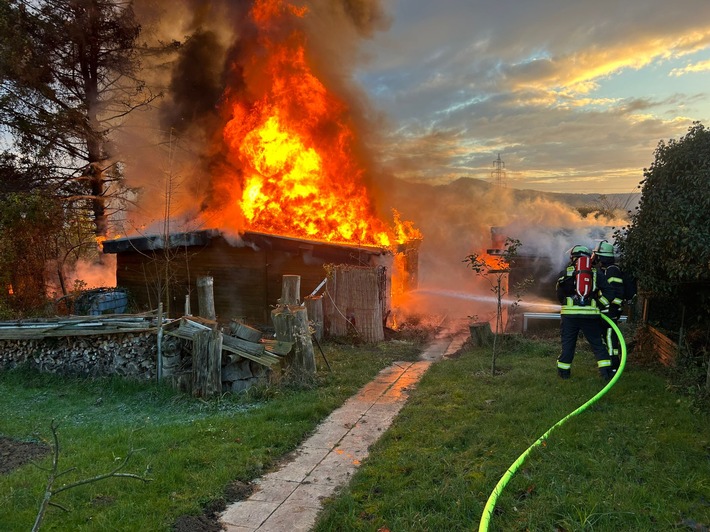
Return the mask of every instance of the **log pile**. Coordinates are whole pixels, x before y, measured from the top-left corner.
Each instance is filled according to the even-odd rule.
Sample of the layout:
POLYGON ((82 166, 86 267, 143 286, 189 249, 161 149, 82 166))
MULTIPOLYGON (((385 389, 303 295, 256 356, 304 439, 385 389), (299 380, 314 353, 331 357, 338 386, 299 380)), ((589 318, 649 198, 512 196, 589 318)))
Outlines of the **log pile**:
POLYGON ((307 296, 304 300, 304 305, 306 309, 308 318, 313 330, 313 335, 318 342, 323 339, 324 322, 323 305, 323 296, 307 296))
POLYGON ((282 296, 272 315, 277 340, 263 340, 261 332, 234 320, 226 330, 219 330, 214 309, 213 280, 209 277, 198 278, 198 300, 201 317, 191 317, 186 304, 186 316, 177 320, 163 320, 162 304, 157 311, 138 315, 72 316, 53 319, 0 322, 0 369, 27 363, 41 371, 90 376, 121 375, 143 379, 166 378, 177 388, 206 397, 229 391, 242 391, 282 370, 310 377, 317 371, 312 338, 319 339, 327 332, 334 336, 356 334, 368 343, 384 339, 383 318, 387 305, 387 278, 384 266, 364 267, 342 265, 332 267, 332 274, 303 302, 300 297, 300 276, 283 275, 282 296), (314 295, 326 283, 326 297, 314 295))
MULTIPOLYGON (((140 315, 118 315, 99 317, 78 317, 0 322, 0 369, 12 368, 25 363, 41 371, 63 374, 94 377, 116 375, 148 380, 157 378, 159 369, 156 335, 158 329, 159 311, 140 315)), ((279 367, 283 359, 292 349, 292 343, 262 338, 262 332, 234 320, 226 332, 219 331, 217 321, 193 316, 187 316, 163 322, 160 372, 175 388, 206 397, 229 391, 240 392, 269 377, 272 367, 279 367), (205 336, 196 342, 206 331, 210 337, 205 336), (211 349, 215 356, 208 355, 211 349)))
POLYGON ((156 377, 156 356, 157 350, 154 332, 133 332, 125 334, 115 334, 60 338, 54 337, 0 340, 0 369, 9 369, 26 363, 40 371, 60 374, 93 377, 116 375, 139 379, 151 379, 156 377))
POLYGON ((169 380, 175 388, 201 396, 209 396, 217 393, 215 382, 218 378, 221 383, 221 392, 241 392, 261 381, 268 379, 272 367, 278 367, 284 355, 291 351, 290 343, 263 339, 261 332, 238 322, 231 322, 228 334, 218 331, 218 325, 216 321, 193 316, 186 316, 163 325, 163 330, 165 337, 162 357, 163 377, 169 380), (221 354, 219 372, 213 363, 209 362, 203 347, 195 346, 196 339, 208 331, 220 338, 212 341, 218 343, 221 354), (200 376, 204 370, 210 372, 212 377, 200 376))
POLYGON ((156 311, 137 315, 74 316, 51 319, 35 319, 0 322, 0 369, 12 368, 25 363, 41 371, 70 375, 89 376, 100 376, 117 375, 141 379, 150 379, 156 377, 156 351, 155 332, 157 328, 156 311))

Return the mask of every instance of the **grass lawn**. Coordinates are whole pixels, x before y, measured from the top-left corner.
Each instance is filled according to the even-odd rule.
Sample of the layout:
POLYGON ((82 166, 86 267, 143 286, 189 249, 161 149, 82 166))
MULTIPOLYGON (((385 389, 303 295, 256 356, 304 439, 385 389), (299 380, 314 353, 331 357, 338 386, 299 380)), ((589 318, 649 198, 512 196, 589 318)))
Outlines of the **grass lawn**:
MULTIPOLYGON (((551 426, 591 398, 605 385, 598 376, 595 363, 583 340, 574 362, 572 379, 563 382, 556 376, 555 361, 560 346, 556 336, 531 341, 518 336, 507 338, 498 360, 500 375, 490 376, 490 349, 465 349, 460 357, 438 363, 426 373, 389 431, 374 445, 367 460, 339 496, 327 502, 316 531, 476 531, 488 496, 509 466, 551 426)), ((694 406, 693 401, 674 392, 661 375, 635 365, 632 358, 616 384, 599 401, 552 432, 543 446, 535 448, 499 497, 490 525, 490 531, 640 531, 707 530, 710 522, 710 415, 694 406)))
MULTIPOLYGON (((69 511, 50 506, 42 525, 42 530, 78 531, 82 530, 147 531, 170 531, 178 518, 187 514, 199 515, 208 507, 229 498, 228 491, 261 475, 287 453, 293 450, 328 414, 395 360, 415 360, 421 350, 415 340, 383 342, 376 347, 352 346, 329 343, 322 347, 333 371, 328 371, 318 351, 318 385, 307 388, 263 388, 241 396, 228 396, 208 403, 150 383, 110 379, 89 380, 64 378, 27 371, 0 371, 0 436, 26 442, 51 441, 51 421, 57 422, 60 447, 59 471, 71 470, 57 479, 55 487, 112 471, 133 449, 134 453, 124 471, 153 478, 150 483, 124 478, 112 478, 65 491, 52 499, 69 511)), ((31 530, 48 478, 51 456, 47 455, 35 464, 28 464, 0 476, 0 530, 6 532, 31 530)))
MULTIPOLYGON (((328 344, 324 347, 333 372, 320 367, 317 388, 264 388, 249 394, 206 403, 151 384, 122 381, 69 379, 23 371, 0 372, 0 435, 30 442, 50 439, 50 421, 59 422, 60 470, 76 468, 60 478, 57 485, 109 471, 135 449, 126 471, 152 477, 148 485, 134 479, 109 479, 60 493, 55 500, 70 511, 49 508, 42 530, 115 530, 168 531, 184 514, 198 515, 226 498, 231 487, 247 483, 269 469, 304 439, 319 421, 394 360, 415 360, 421 348, 413 341, 389 341, 374 347, 328 344)), ((434 364, 414 390, 390 430, 377 442, 351 482, 338 496, 326 501, 316 531, 476 531, 485 504, 494 486, 517 457, 559 420, 588 400, 603 387, 591 355, 582 341, 569 382, 557 379, 555 365, 560 340, 555 336, 531 339, 513 335, 504 339, 498 360, 499 375, 490 376, 491 350, 465 348, 458 357, 434 364)), ((631 361, 615 386, 593 406, 553 431, 543 447, 536 448, 500 495, 489 531, 633 531, 706 530, 710 523, 710 414, 666 384, 666 378, 631 361)), ((0 476, 0 530, 28 531, 35 520, 48 472, 30 464, 0 476)), ((48 455, 37 464, 47 469, 51 461, 48 455)))

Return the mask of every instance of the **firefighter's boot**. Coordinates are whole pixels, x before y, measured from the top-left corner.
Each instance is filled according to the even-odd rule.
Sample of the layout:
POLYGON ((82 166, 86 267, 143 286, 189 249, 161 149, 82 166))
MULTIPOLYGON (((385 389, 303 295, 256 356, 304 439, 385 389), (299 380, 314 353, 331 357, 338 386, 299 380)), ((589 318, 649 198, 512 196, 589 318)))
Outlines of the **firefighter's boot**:
POLYGON ((558 376, 562 379, 569 379, 571 375, 571 371, 568 369, 558 369, 558 376))
POLYGON ((609 381, 613 378, 614 374, 614 373, 611 367, 600 367, 599 370, 600 375, 605 382, 609 381))
POLYGON ((611 367, 613 371, 615 374, 620 366, 620 359, 619 355, 613 355, 610 357, 611 361, 611 367))

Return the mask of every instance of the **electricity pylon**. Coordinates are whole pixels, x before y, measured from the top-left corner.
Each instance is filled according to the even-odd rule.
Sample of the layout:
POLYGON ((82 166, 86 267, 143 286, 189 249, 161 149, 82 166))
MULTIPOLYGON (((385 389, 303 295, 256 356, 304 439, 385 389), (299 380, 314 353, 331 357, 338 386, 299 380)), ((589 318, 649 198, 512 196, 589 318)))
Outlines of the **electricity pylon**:
POLYGON ((501 187, 506 187, 506 179, 505 164, 501 157, 499 152, 496 160, 493 163, 494 169, 491 173, 491 175, 497 185, 501 187))

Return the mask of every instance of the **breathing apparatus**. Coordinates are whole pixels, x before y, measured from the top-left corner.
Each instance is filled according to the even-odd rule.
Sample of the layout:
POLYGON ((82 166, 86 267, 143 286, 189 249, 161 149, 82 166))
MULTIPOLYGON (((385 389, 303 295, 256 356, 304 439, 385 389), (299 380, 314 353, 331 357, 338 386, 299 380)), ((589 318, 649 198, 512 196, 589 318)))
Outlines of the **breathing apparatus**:
POLYGON ((491 494, 484 508, 479 526, 479 532, 486 532, 498 498, 505 487, 533 449, 544 443, 555 428, 559 427, 572 417, 581 413, 593 404, 610 390, 613 385, 617 382, 625 367, 627 354, 626 345, 622 334, 617 325, 609 318, 602 314, 601 316, 611 327, 619 340, 621 350, 620 365, 614 377, 595 395, 585 403, 559 421, 541 436, 529 447, 525 450, 507 470, 496 485, 491 494))

